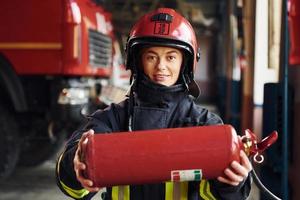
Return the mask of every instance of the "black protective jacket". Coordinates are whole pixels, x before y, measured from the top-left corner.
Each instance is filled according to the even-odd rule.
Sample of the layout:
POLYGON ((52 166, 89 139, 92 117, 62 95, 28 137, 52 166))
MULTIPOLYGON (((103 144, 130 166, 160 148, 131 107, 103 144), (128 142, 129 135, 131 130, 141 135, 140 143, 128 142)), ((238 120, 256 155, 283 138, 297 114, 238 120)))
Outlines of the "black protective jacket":
MULTIPOLYGON (((57 184, 64 193, 76 199, 90 199, 94 194, 90 193, 81 187, 80 183, 76 179, 75 173, 73 169, 73 160, 78 142, 83 132, 92 129, 97 133, 110 133, 122 131, 128 131, 128 116, 132 114, 132 130, 139 130, 180 127, 215 125, 222 124, 222 120, 218 116, 195 104, 192 98, 187 93, 182 85, 177 85, 170 87, 166 87, 151 83, 149 80, 145 79, 139 82, 138 86, 135 90, 133 101, 126 100, 118 104, 113 104, 105 110, 99 110, 90 116, 83 128, 75 132, 68 142, 65 150, 58 161, 56 174, 57 184)), ((245 181, 236 187, 221 183, 216 180, 204 180, 200 182, 192 182, 186 183, 185 192, 186 198, 181 195, 181 199, 197 200, 204 199, 222 199, 239 200, 246 199, 249 194, 251 186, 251 179, 249 176, 245 181)), ((176 199, 173 192, 170 196, 167 184, 163 183, 158 184, 138 185, 126 187, 128 191, 123 193, 126 195, 123 199, 137 200, 153 200, 176 199)), ((118 200, 123 198, 119 194, 114 196, 115 188, 107 188, 104 199, 115 199, 111 197, 119 197, 118 200)), ((201 140, 198 144, 201 145, 201 140)))

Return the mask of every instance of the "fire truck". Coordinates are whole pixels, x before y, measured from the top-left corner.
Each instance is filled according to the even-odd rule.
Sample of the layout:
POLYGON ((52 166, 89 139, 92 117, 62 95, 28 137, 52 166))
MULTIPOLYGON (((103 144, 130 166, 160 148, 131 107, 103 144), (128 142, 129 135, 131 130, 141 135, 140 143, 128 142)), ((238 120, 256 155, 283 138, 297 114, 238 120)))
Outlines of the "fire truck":
POLYGON ((0 179, 4 179, 11 174, 17 165, 28 166, 36 166, 55 154, 65 139, 74 129, 79 127, 82 120, 82 109, 90 105, 94 105, 97 101, 101 92, 101 88, 107 84, 112 73, 113 63, 115 38, 111 21, 111 14, 104 9, 97 0, 50 0, 46 1, 36 0, 21 1, 17 0, 0 1, 0 89, 1 93, 0 104, 0 154, 1 158, 0 167, 0 179))

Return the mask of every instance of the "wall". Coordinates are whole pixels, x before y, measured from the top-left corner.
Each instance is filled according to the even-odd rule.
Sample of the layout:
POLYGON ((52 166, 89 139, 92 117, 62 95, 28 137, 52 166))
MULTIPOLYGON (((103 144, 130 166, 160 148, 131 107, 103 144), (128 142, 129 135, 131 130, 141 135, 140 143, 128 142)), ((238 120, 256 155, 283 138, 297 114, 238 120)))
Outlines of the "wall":
POLYGON ((214 48, 215 38, 211 35, 204 35, 202 36, 197 38, 201 51, 201 56, 200 60, 197 64, 197 66, 195 72, 195 79, 199 86, 201 90, 201 95, 199 98, 199 100, 212 103, 211 102, 215 98, 216 94, 215 92, 216 90, 216 80, 215 65, 214 61, 216 60, 216 52, 214 52, 214 48))

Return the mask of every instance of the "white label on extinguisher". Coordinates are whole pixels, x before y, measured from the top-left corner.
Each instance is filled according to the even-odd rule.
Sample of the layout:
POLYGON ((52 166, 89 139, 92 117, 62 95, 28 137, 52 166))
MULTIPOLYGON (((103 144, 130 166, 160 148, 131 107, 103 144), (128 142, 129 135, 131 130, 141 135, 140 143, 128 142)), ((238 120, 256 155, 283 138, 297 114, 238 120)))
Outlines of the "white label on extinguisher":
POLYGON ((200 181, 202 178, 202 170, 200 169, 193 169, 189 170, 175 170, 171 171, 171 181, 174 182, 192 181, 200 181))

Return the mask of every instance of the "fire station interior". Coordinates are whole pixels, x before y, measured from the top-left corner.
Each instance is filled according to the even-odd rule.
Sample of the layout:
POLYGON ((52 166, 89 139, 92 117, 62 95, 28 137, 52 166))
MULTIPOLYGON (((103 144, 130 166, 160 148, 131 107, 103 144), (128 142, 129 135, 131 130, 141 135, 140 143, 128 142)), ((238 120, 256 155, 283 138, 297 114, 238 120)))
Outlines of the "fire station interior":
MULTIPOLYGON (((115 29, 124 45, 130 28, 139 17, 153 9, 161 6, 174 8, 190 20, 197 34, 197 39, 201 49, 201 58, 195 73, 195 78, 201 89, 201 94, 198 100, 199 104, 208 107, 219 114, 225 122, 231 124, 242 134, 245 130, 250 128, 260 137, 266 137, 273 130, 279 131, 279 141, 266 152, 266 162, 259 167, 261 178, 267 187, 272 189, 274 193, 284 199, 297 199, 296 185, 300 178, 294 170, 299 164, 296 147, 292 145, 297 141, 297 128, 294 123, 298 118, 299 103, 297 103, 297 90, 299 71, 296 64, 289 63, 287 67, 284 61, 284 45, 286 41, 283 37, 284 29, 282 6, 285 1, 255 1, 239 0, 235 1, 203 0, 199 1, 191 0, 184 1, 178 0, 152 1, 148 0, 134 1, 111 0, 104 2, 105 7, 112 12, 112 17, 115 29), (289 87, 288 94, 288 109, 284 111, 284 99, 283 88, 285 76, 284 71, 285 66, 289 69, 288 82, 289 87), (285 151, 282 142, 284 133, 288 139, 287 149, 285 151), (287 119, 284 123, 284 112, 287 112, 287 119), (288 176, 288 183, 284 183, 287 178, 283 176, 288 176), (285 134, 283 129, 287 129, 285 134), (288 158, 283 157, 287 154, 288 158)), ((262 195, 261 199, 268 198, 262 195)))
MULTIPOLYGON (((296 189, 300 186, 300 176, 297 170, 300 166, 300 148, 297 143, 300 139, 300 128, 297 123, 300 117, 300 86, 300 41, 298 35, 300 20, 300 0, 162 0, 73 0, 78 2, 96 5, 110 14, 114 34, 119 47, 120 57, 118 61, 120 65, 124 64, 125 52, 125 47, 129 32, 133 25, 141 16, 158 7, 167 7, 175 9, 190 21, 196 33, 198 44, 201 50, 201 56, 195 72, 195 79, 201 90, 201 94, 196 101, 199 105, 206 107, 220 116, 225 124, 231 124, 239 135, 243 135, 246 129, 253 131, 259 140, 268 136, 274 131, 278 132, 278 140, 262 153, 264 160, 261 164, 253 162, 253 166, 263 184, 274 194, 282 199, 300 199, 300 191, 296 189)), ((63 146, 67 140, 65 136, 53 156, 35 166, 17 165, 10 175, 0 180, 0 200, 24 199, 68 199, 58 189, 54 180, 55 164, 59 153, 63 152, 63 146)), ((129 75, 124 69, 120 72, 124 75, 120 82, 118 75, 110 76, 105 84, 97 89, 101 90, 99 100, 106 104, 117 103, 124 98, 129 86, 129 75)), ((249 199, 271 199, 254 182, 249 199)), ((0 30, 0 55, 5 54, 7 50, 7 43, 2 36, 3 26, 0 30)), ((104 108, 102 106, 89 108, 89 113, 98 108, 104 108)), ((10 4, 10 1, 2 1, 0 4, 10 4)))

